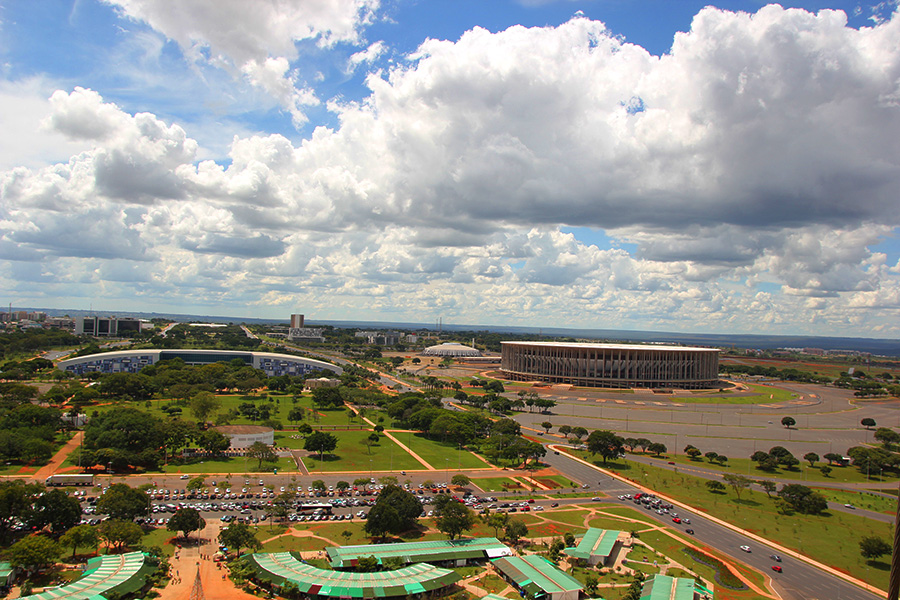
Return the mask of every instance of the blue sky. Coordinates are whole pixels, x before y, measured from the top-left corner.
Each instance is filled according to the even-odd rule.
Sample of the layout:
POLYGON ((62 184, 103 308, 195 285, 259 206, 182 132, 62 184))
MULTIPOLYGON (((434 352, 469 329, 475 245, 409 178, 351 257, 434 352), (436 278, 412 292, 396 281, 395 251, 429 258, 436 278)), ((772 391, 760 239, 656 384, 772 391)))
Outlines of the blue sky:
POLYGON ((284 3, 200 0, 175 4, 161 0, 0 1, 0 123, 7 134, 0 148, 0 281, 15 305, 172 311, 269 318, 302 311, 310 318, 469 323, 900 337, 900 252, 897 191, 900 178, 900 23, 896 3, 806 2, 791 3, 600 0, 575 1, 311 0, 284 3))

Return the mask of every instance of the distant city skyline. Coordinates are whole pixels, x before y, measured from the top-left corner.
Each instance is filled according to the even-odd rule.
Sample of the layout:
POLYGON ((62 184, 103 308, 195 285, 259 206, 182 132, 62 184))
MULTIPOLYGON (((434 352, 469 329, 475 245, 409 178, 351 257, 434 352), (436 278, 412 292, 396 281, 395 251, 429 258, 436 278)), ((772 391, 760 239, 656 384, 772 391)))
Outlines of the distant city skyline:
POLYGON ((766 6, 756 1, 573 0, 323 0, 284 2, 117 0, 57 0, 44 3, 0 2, 0 227, 0 304, 18 306, 241 316, 279 320, 301 312, 310 321, 447 322, 586 329, 900 338, 900 16, 896 2, 799 1, 766 6))

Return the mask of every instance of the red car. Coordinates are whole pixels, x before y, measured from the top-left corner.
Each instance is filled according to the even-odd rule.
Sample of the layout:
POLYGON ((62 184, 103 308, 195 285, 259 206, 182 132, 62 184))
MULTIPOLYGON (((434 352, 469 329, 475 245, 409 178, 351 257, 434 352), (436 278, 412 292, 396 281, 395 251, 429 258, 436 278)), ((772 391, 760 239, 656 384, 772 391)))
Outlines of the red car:
POLYGON ((682 521, 682 519, 678 517, 676 517, 671 520, 675 523, 678 524, 680 524, 682 521))
POLYGON ((782 571, 782 567, 779 565, 772 565, 772 570, 781 573, 782 571))

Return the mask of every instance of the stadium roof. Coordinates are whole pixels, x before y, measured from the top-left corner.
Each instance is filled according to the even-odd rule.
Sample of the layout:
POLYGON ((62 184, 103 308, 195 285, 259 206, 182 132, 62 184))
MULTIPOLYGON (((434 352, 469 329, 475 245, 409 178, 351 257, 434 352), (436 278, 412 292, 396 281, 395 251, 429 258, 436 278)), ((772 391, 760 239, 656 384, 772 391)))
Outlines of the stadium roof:
POLYGON ((505 575, 514 581, 516 585, 530 595, 539 594, 554 594, 584 589, 583 585, 573 577, 561 570, 551 562, 538 555, 527 555, 523 557, 513 556, 495 559, 491 562, 505 575))
POLYGON ((431 562, 449 560, 495 558, 512 554, 508 547, 495 538, 477 538, 462 540, 440 540, 372 545, 363 545, 326 548, 332 567, 338 568, 355 566, 359 558, 373 556, 381 563, 388 558, 400 558, 404 563, 431 562))
POLYGON ((29 600, 104 600, 103 595, 112 592, 122 595, 134 592, 142 588, 146 577, 156 567, 148 561, 148 556, 140 551, 117 555, 106 555, 89 560, 83 576, 79 579, 64 586, 48 589, 41 593, 23 597, 29 600))
POLYGON ((295 583, 303 594, 341 598, 376 598, 402 596, 409 596, 442 588, 451 585, 461 578, 453 571, 423 563, 415 564, 398 570, 369 573, 362 573, 326 570, 306 564, 292 552, 266 554, 261 552, 247 557, 259 577, 280 586, 287 582, 295 583))
POLYGON ((695 591, 695 584, 694 580, 686 578, 674 578, 670 576, 660 575, 656 575, 644 584, 641 593, 640 600, 693 600, 695 591))
POLYGON ((450 342, 432 346, 423 350, 422 354, 428 356, 437 356, 464 357, 473 356, 478 357, 482 356, 482 352, 475 348, 458 343, 450 342))
POLYGON ((501 344, 528 346, 579 348, 592 348, 655 351, 685 351, 722 352, 717 348, 710 348, 655 344, 617 344, 595 343, 561 342, 531 341, 501 341, 501 344))
POLYGON ((569 556, 579 559, 588 560, 593 556, 599 556, 605 559, 609 557, 621 531, 613 530, 607 530, 595 528, 589 528, 575 548, 567 548, 563 551, 569 556))

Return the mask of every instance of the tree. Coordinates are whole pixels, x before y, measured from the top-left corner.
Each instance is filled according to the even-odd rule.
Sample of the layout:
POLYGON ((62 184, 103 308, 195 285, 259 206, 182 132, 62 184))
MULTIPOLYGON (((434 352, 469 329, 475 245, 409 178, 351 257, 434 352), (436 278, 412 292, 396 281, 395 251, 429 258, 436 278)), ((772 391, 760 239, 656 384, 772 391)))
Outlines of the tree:
POLYGON ((832 467, 828 466, 830 465, 825 464, 820 467, 820 471, 824 477, 829 477, 829 476, 832 471, 832 467))
POLYGON ((740 501, 741 494, 743 490, 749 488, 752 483, 751 479, 745 476, 737 474, 728 473, 722 476, 725 482, 732 487, 737 497, 738 501, 740 501))
POLYGON ((317 479, 312 481, 310 485, 314 490, 319 491, 323 491, 327 488, 324 480, 317 479))
POLYGON ((500 530, 505 528, 509 521, 509 514, 502 512, 489 512, 482 517, 483 522, 494 530, 494 537, 498 537, 500 530))
POLYGON ((206 475, 201 475, 191 478, 186 485, 186 489, 189 491, 194 491, 202 489, 205 485, 206 475))
POLYGON ((766 493, 768 498, 771 498, 771 494, 775 492, 777 488, 777 484, 770 480, 760 480, 756 482, 766 493))
POLYGON ((510 519, 507 524, 504 531, 506 539, 508 539, 514 546, 517 542, 528 534, 528 527, 523 521, 516 519, 510 519))
POLYGON ((39 535, 31 535, 20 540, 8 548, 5 553, 7 559, 12 567, 19 567, 25 569, 39 569, 50 565, 56 562, 62 553, 62 548, 59 543, 47 537, 39 535))
POLYGON ((335 484, 336 489, 340 491, 345 491, 351 487, 349 483, 349 482, 343 480, 339 481, 335 484))
POLYGON ((696 460, 701 454, 701 450, 693 446, 689 445, 684 450, 686 455, 688 455, 691 460, 696 460))
POLYGON ((117 550, 127 546, 133 546, 139 543, 143 536, 143 531, 140 526, 133 522, 116 519, 110 519, 99 524, 98 528, 100 537, 106 541, 108 547, 113 547, 117 550))
POLYGON ((549 431, 553 426, 552 422, 547 421, 545 421, 541 423, 541 427, 544 428, 546 433, 549 433, 549 431))
POLYGON ((312 427, 307 423, 302 423, 298 428, 298 433, 302 434, 302 435, 306 436, 310 435, 313 431, 312 427))
POLYGON ((791 508, 805 514, 819 514, 827 509, 827 501, 823 495, 814 491, 808 487, 800 484, 785 484, 778 492, 778 496, 790 505, 791 508))
POLYGON ((32 510, 29 514, 27 520, 29 524, 40 529, 49 525, 54 534, 59 534, 75 526, 81 518, 81 506, 78 499, 59 489, 52 489, 35 499, 32 510))
POLYGON ((599 583, 597 576, 591 573, 588 573, 585 579, 585 590, 588 595, 593 596, 597 592, 599 583))
POLYGON ((79 547, 84 548, 96 548, 99 543, 100 538, 96 527, 88 525, 76 525, 64 533, 59 540, 60 544, 64 547, 71 547, 73 551, 72 557, 74 558, 79 547))
POLYGON ((460 535, 465 531, 471 530, 475 523, 475 514, 465 504, 445 495, 441 495, 436 498, 435 505, 435 524, 437 529, 448 536, 451 541, 460 535))
POLYGON ((200 422, 206 422, 210 416, 215 414, 221 406, 221 402, 215 395, 210 392, 205 391, 201 391, 194 396, 189 402, 188 407, 193 416, 200 422))
POLYGON ((587 446, 588 450, 592 455, 596 454, 600 454, 605 465, 607 460, 616 458, 624 452, 623 439, 611 431, 605 430, 594 430, 587 439, 587 446))
POLYGON ((820 460, 819 455, 813 452, 807 452, 803 457, 803 459, 809 462, 811 467, 813 467, 816 461, 820 460))
POLYGON ((871 429, 871 428, 876 426, 877 424, 875 420, 867 417, 868 418, 863 418, 860 422, 862 426, 863 426, 867 429, 871 429))
POLYGON ((355 567, 357 572, 373 572, 378 570, 379 566, 379 561, 373 554, 368 556, 362 556, 358 557, 355 567))
POLYGON ((577 426, 571 429, 571 433, 576 439, 580 441, 582 437, 588 436, 588 431, 585 427, 577 426))
POLYGON ((206 522, 201 515, 199 511, 193 508, 181 508, 176 511, 167 524, 167 530, 175 532, 179 531, 183 532, 185 538, 189 537, 191 532, 201 530, 206 526, 206 522))
POLYGON ((413 528, 417 523, 417 519, 422 510, 421 502, 412 494, 394 485, 386 485, 379 494, 375 504, 369 512, 364 529, 370 535, 382 537, 387 533, 398 534, 413 528))
POLYGON ((823 458, 828 461, 832 464, 837 463, 841 461, 843 457, 837 453, 833 453, 829 452, 829 453, 824 454, 823 458))
POLYGON ((718 455, 719 454, 713 451, 709 451, 704 454, 704 455, 710 463, 714 462, 718 455))
POLYGON ((227 528, 221 530, 218 539, 221 544, 231 549, 236 549, 239 556, 241 549, 245 547, 254 550, 258 550, 262 548, 262 544, 256 537, 254 531, 247 524, 234 521, 229 524, 227 528))
POLYGON ((210 429, 201 433, 198 437, 197 443, 200 448, 213 454, 218 454, 223 452, 229 448, 231 444, 230 438, 215 429, 210 429))
POLYGON ((864 536, 859 543, 860 550, 862 557, 868 560, 874 560, 879 558, 884 555, 893 553, 891 544, 882 538, 875 536, 864 536))
POLYGON ((882 443, 885 448, 889 450, 900 441, 900 434, 887 427, 879 427, 874 434, 875 439, 882 443))
POLYGON ((667 447, 664 443, 654 442, 649 445, 647 449, 658 457, 663 453, 667 452, 667 447))
POLYGON ((793 417, 787 416, 786 416, 781 419, 781 424, 786 428, 790 428, 796 425, 796 421, 793 417))
POLYGON ((558 428, 558 433, 563 434, 567 441, 568 441, 568 437, 572 430, 571 426, 567 425, 563 425, 558 428))
POLYGON ((305 450, 319 453, 319 460, 322 460, 325 452, 331 452, 336 448, 338 440, 334 435, 320 431, 316 431, 307 437, 304 446, 305 450))
POLYGON ((263 462, 273 463, 277 462, 278 458, 272 448, 265 443, 257 441, 252 444, 246 451, 246 456, 258 460, 258 465, 257 470, 262 470, 262 466, 263 462))
POLYGON ((713 493, 723 493, 727 487, 723 483, 717 480, 709 480, 705 484, 709 491, 713 493))
POLYGON ((107 514, 111 520, 133 521, 137 517, 147 513, 150 505, 149 498, 146 494, 123 483, 118 483, 110 486, 97 502, 97 512, 101 514, 107 514))
POLYGON ((463 487, 470 484, 471 481, 469 477, 463 474, 455 474, 451 479, 451 484, 458 487, 463 487))
POLYGON ((728 460, 727 456, 720 454, 719 453, 714 460, 719 464, 723 466, 728 460))

